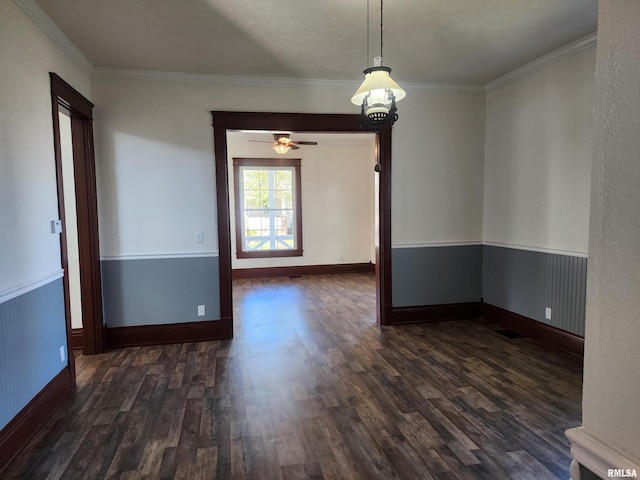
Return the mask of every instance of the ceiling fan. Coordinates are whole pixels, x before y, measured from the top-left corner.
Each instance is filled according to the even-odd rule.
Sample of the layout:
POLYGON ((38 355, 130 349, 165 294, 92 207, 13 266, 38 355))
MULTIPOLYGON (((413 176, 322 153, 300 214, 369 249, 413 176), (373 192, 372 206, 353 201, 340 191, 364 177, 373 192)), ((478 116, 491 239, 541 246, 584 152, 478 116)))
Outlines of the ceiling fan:
POLYGON ((266 143, 272 143, 272 146, 277 153, 284 154, 290 150, 296 150, 300 148, 299 145, 317 145, 319 142, 311 141, 294 141, 290 138, 290 134, 286 133, 273 133, 274 142, 251 140, 255 142, 266 143))

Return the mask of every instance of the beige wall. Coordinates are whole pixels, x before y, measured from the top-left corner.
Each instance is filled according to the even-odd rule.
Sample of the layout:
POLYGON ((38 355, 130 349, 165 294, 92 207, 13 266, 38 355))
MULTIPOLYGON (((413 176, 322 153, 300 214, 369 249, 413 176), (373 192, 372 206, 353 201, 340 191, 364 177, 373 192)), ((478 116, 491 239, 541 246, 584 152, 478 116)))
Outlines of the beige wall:
POLYGON ((393 132, 392 221, 392 242, 394 246, 457 242, 478 242, 482 241, 484 126, 485 104, 484 93, 464 94, 438 92, 415 92, 409 91, 405 100, 398 104, 400 118, 393 132))
POLYGON ((0 301, 6 294, 49 277, 61 269, 59 236, 51 233, 50 221, 58 218, 58 209, 49 72, 55 72, 85 96, 91 97, 89 76, 81 70, 11 1, 1 1, 0 7, 0 246, 0 301))
MULTIPOLYGON (((92 78, 92 92, 96 105, 96 137, 101 247, 103 256, 114 257, 156 254, 196 254, 217 252, 217 244, 211 110, 267 111, 313 113, 358 113, 349 101, 351 90, 318 86, 301 87, 255 86, 238 86, 200 82, 139 80, 112 78, 92 78), (193 237, 196 231, 204 232, 205 243, 196 245, 193 237)), ((399 104, 400 119, 394 127, 393 154, 393 243, 425 243, 437 241, 481 240, 482 207, 482 163, 484 120, 484 95, 475 93, 453 93, 410 91, 411 100, 399 104)))
POLYGON ((484 171, 484 218, 483 239, 487 242, 573 253, 586 254, 588 247, 590 177, 592 157, 593 98, 596 46, 546 66, 522 78, 488 93, 486 99, 486 127, 484 171))

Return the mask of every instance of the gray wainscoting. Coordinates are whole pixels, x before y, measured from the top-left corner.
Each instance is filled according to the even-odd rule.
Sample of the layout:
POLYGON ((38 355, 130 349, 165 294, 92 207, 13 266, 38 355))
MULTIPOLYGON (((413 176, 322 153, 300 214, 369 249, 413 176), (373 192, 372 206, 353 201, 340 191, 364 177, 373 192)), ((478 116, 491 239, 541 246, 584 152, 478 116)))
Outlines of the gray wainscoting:
POLYGON ((484 302, 584 337, 586 290, 587 258, 581 257, 538 252, 486 245, 483 248, 483 290, 484 302), (545 319, 545 307, 550 307, 552 311, 551 320, 545 319))
POLYGON ((63 284, 61 278, 0 304, 0 378, 2 382, 0 390, 0 430, 33 399, 68 363, 63 284), (60 347, 64 349, 64 361, 60 356, 60 347))
POLYGON ((392 249, 392 294, 394 307, 403 307, 473 302, 480 302, 482 295, 482 245, 465 245, 461 246, 430 246, 392 249))
POLYGON ((220 318, 219 284, 219 265, 217 257, 203 257, 102 260, 102 270, 104 317, 107 327, 119 327, 193 322, 208 320, 216 320, 220 318), (205 305, 205 316, 197 316, 197 305, 205 305))

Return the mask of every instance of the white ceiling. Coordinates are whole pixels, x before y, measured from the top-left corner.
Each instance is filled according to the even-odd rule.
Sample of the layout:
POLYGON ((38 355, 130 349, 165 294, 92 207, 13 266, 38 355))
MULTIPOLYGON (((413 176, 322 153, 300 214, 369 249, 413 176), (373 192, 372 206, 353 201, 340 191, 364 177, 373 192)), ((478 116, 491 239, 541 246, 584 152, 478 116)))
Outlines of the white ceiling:
MULTIPOLYGON (((367 62, 366 0, 35 0, 95 67, 225 75, 312 79, 359 80, 367 62)), ((537 58, 597 30, 597 0, 387 0, 384 4, 384 64, 390 66, 397 82, 483 85, 537 58)), ((371 58, 379 52, 380 3, 371 0, 371 58)))

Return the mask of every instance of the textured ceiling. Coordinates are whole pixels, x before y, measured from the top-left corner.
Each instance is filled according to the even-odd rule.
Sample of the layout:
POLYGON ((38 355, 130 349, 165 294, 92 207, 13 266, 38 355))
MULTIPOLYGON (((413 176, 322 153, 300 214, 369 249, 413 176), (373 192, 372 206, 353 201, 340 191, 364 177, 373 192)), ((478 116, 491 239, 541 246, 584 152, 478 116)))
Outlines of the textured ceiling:
MULTIPOLYGON (((259 2, 255 0, 38 0, 36 1, 95 67, 228 75, 321 79, 359 80, 367 62, 367 0, 273 0, 259 2)), ((384 64, 393 68, 393 77, 400 82, 455 84, 484 84, 537 58, 595 31, 597 27, 597 0, 387 0, 384 5, 384 64)), ((371 0, 371 58, 379 52, 380 3, 371 0)))

